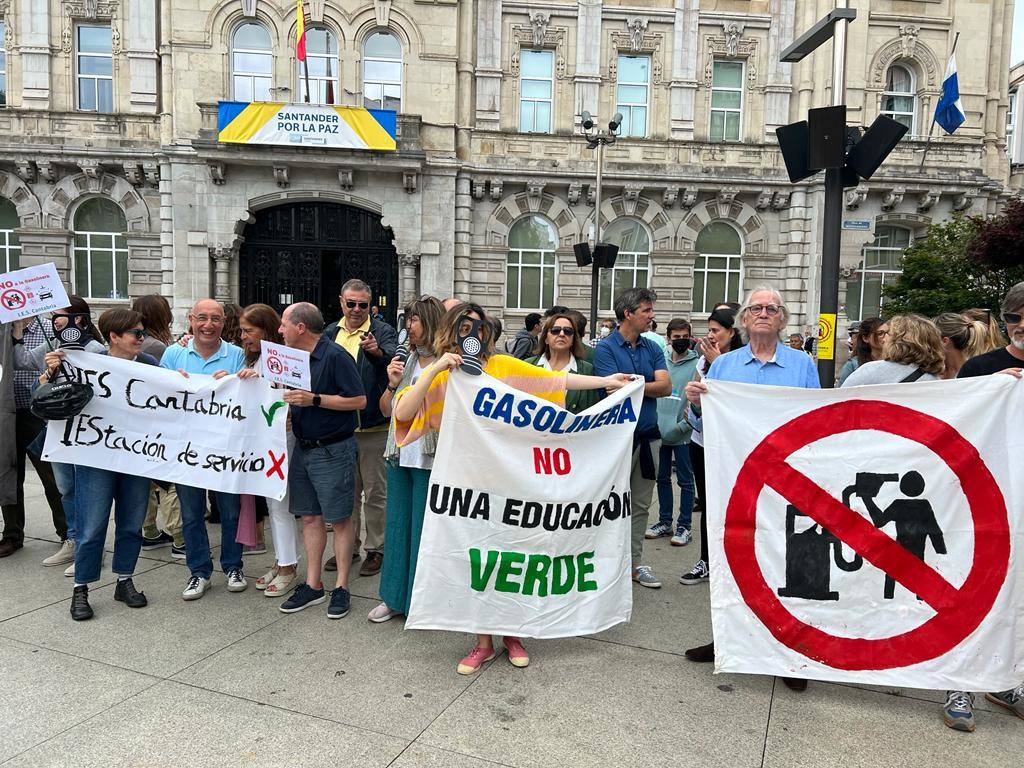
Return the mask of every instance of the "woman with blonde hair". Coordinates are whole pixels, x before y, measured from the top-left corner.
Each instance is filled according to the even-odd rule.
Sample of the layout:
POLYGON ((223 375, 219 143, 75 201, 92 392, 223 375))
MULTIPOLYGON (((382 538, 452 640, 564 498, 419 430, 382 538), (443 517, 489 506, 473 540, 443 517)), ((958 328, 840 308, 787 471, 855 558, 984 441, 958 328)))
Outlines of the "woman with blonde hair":
MULTIPOLYGON (((566 391, 598 389, 617 390, 629 382, 630 377, 624 373, 601 377, 546 370, 505 354, 496 354, 494 329, 484 309, 476 303, 461 303, 452 307, 443 317, 434 340, 434 350, 437 360, 425 369, 415 382, 397 393, 393 407, 396 444, 402 449, 440 429, 450 371, 470 362, 462 357, 459 339, 474 336, 480 341, 479 363, 485 373, 529 394, 564 407, 566 391)), ((493 638, 489 635, 478 635, 475 648, 457 664, 457 672, 467 675, 480 671, 482 665, 495 657, 493 638)), ((518 637, 503 637, 503 643, 511 663, 518 668, 529 665, 529 657, 518 637)))
POLYGON ((868 362, 862 365, 847 378, 842 386, 846 387, 873 384, 881 384, 936 380, 943 371, 946 357, 939 329, 931 320, 918 314, 895 315, 876 332, 884 336, 881 359, 868 362))
POLYGON ((941 378, 946 379, 955 379, 964 362, 977 354, 974 350, 987 344, 989 330, 987 324, 978 320, 973 320, 963 313, 946 312, 936 317, 934 321, 940 333, 945 355, 945 365, 941 378))
POLYGON ((969 319, 979 323, 985 327, 984 333, 977 334, 972 344, 968 349, 966 355, 967 359, 1005 347, 1008 343, 1006 338, 999 326, 995 314, 987 309, 971 308, 963 311, 963 315, 969 319))

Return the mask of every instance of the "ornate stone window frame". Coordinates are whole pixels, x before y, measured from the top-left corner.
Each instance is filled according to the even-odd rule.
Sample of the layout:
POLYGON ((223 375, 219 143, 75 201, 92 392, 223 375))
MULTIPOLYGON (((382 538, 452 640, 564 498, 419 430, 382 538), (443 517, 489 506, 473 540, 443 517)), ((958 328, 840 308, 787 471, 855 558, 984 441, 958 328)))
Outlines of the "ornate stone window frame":
POLYGON ((742 22, 727 21, 722 24, 723 35, 704 35, 705 58, 703 76, 703 84, 707 90, 709 101, 715 60, 740 61, 744 62, 744 75, 746 82, 746 90, 753 91, 758 87, 758 63, 759 41, 755 38, 742 36, 746 26, 742 22))
POLYGON ((619 55, 637 54, 651 56, 651 77, 650 86, 661 85, 663 77, 662 53, 664 49, 664 34, 657 32, 647 32, 649 21, 642 17, 627 17, 624 30, 613 30, 608 33, 610 55, 608 73, 609 85, 617 85, 618 79, 617 65, 619 55))
POLYGON ((119 0, 66 0, 62 4, 64 22, 62 26, 61 49, 64 54, 70 55, 74 48, 74 30, 75 24, 80 22, 91 23, 109 23, 111 28, 112 52, 114 67, 117 68, 117 56, 122 53, 121 34, 118 25, 119 0))
POLYGON ((515 79, 515 93, 518 100, 520 67, 520 52, 523 48, 534 50, 554 50, 554 65, 553 72, 555 81, 565 79, 567 66, 566 59, 566 42, 568 35, 567 27, 550 26, 550 14, 538 10, 530 14, 528 24, 513 24, 511 28, 511 40, 512 46, 509 69, 515 79))
POLYGON ((921 121, 931 114, 933 100, 941 91, 941 79, 944 72, 943 65, 929 46, 918 38, 922 29, 915 25, 901 25, 898 29, 898 35, 880 47, 872 58, 865 90, 875 94, 875 115, 880 114, 882 95, 885 91, 886 79, 890 67, 897 64, 905 66, 911 70, 915 78, 915 124, 919 129, 921 121))

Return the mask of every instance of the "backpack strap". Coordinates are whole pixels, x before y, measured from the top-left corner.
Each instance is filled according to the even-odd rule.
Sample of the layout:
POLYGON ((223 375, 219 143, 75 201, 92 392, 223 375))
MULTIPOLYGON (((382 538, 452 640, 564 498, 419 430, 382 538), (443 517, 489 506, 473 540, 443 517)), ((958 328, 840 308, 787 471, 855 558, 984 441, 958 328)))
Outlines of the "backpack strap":
POLYGON ((899 383, 908 383, 916 381, 920 379, 925 373, 920 367, 916 368, 912 372, 902 379, 901 379, 899 383))

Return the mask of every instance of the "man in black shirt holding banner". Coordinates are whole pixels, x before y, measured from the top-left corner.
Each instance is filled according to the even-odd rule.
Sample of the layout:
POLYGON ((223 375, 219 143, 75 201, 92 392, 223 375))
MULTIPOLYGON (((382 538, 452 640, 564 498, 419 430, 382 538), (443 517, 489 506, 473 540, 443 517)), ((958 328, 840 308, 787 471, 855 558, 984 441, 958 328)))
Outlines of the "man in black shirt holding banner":
MULTIPOLYGON (((351 521, 357 452, 354 435, 357 424, 356 412, 365 407, 366 399, 361 379, 351 355, 323 335, 325 325, 321 313, 314 305, 304 302, 291 305, 283 313, 280 331, 287 345, 310 353, 311 391, 294 389, 286 391, 283 400, 290 405, 291 425, 296 442, 289 464, 289 489, 291 496, 291 511, 302 518, 304 543, 307 559, 307 578, 280 607, 281 612, 292 613, 326 601, 326 595, 321 579, 326 538, 325 523, 331 523, 334 554, 339 564, 350 564, 355 534, 351 521)), ((328 618, 341 619, 349 612, 348 567, 339 567, 335 587, 331 592, 328 618)))
POLYGON ((1002 318, 1005 324, 1010 342, 1006 347, 972 358, 964 363, 958 374, 958 379, 1001 372, 1010 369, 1024 369, 1024 281, 1013 286, 1006 295, 1002 304, 1002 318))

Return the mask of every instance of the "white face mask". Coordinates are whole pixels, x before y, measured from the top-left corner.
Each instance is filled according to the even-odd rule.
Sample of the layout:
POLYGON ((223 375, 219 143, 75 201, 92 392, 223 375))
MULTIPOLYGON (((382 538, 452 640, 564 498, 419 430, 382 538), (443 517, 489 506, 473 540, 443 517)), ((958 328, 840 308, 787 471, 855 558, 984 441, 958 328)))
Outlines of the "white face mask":
POLYGON ((607 326, 603 326, 600 331, 600 337, 604 338, 610 335, 610 330, 607 326))

